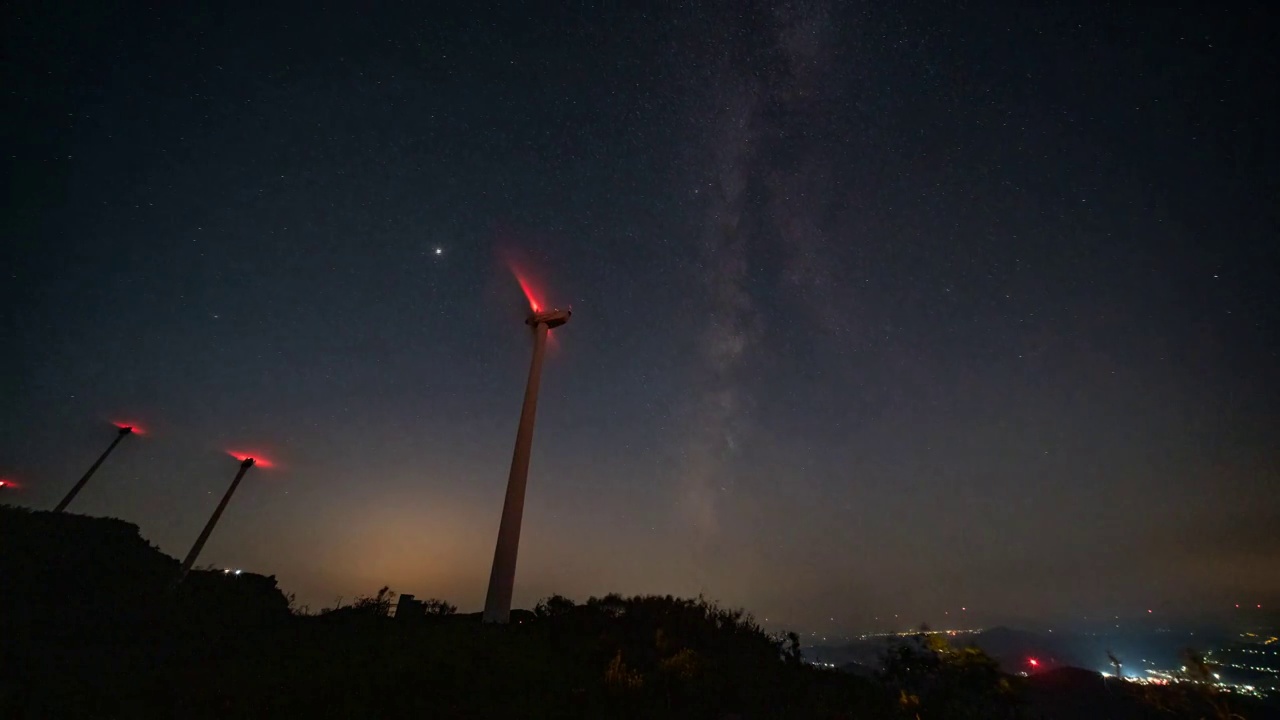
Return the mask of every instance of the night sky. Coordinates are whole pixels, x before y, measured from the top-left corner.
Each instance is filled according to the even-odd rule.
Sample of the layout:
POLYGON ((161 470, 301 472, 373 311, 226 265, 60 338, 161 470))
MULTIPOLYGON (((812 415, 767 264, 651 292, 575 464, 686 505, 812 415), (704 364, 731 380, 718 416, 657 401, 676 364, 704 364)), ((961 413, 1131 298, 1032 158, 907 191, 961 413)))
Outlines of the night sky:
POLYGON ((277 466, 251 470, 199 561, 271 574, 313 609, 387 586, 479 611, 486 587, 531 346, 517 267, 548 305, 573 305, 573 322, 556 332, 544 374, 515 593, 518 607, 550 594, 701 593, 800 632, 1069 620, 1107 615, 1181 617, 1280 599, 1280 98, 1274 29, 1264 4, 1159 10, 1091 3, 704 3, 664 10, 597 1, 446 9, 440 2, 321 10, 312 3, 176 4, 15 3, 3 10, 5 211, 0 219, 0 476, 22 483, 4 501, 51 509, 113 436, 110 420, 140 422, 148 435, 127 438, 70 509, 132 521, 165 552, 182 558, 237 468, 227 449, 264 455, 277 466))

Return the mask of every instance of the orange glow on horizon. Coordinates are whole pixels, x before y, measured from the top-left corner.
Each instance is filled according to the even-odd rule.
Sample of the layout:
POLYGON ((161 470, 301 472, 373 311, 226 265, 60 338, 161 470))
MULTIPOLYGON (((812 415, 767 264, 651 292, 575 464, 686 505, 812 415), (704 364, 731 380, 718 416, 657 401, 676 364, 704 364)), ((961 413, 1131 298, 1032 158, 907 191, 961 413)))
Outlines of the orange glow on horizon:
POLYGON ((242 463, 246 460, 252 458, 254 461, 254 466, 266 469, 277 467, 275 463, 265 457, 260 453, 249 451, 227 450, 226 453, 242 463))

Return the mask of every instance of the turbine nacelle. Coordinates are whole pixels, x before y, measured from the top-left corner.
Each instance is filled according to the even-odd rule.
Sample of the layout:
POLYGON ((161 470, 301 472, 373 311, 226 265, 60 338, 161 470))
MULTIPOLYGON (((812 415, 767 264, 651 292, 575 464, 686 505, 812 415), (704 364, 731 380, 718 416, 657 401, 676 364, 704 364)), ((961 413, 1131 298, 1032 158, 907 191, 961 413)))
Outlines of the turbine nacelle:
POLYGON ((145 429, 136 422, 129 421, 113 420, 112 424, 117 428, 120 435, 136 434, 139 435, 147 435, 145 429))
POLYGON ((265 469, 269 469, 277 467, 276 463, 264 457, 262 453, 251 451, 227 450, 226 453, 240 462, 242 466, 246 467, 256 466, 265 469))
POLYGON ((548 329, 553 329, 567 323, 572 313, 571 309, 560 310, 559 308, 545 311, 535 311, 527 318, 526 323, 536 328, 540 324, 545 324, 548 329))

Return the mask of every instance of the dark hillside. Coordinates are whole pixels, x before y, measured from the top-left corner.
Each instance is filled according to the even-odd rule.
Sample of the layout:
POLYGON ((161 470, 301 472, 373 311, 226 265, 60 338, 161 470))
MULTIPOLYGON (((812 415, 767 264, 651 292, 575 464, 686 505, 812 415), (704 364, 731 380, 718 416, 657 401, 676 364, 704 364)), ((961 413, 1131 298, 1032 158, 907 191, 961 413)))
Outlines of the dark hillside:
MULTIPOLYGON (((209 571, 193 573, 175 590, 178 563, 146 542, 134 525, 117 520, 0 508, 0 718, 458 718, 888 718, 952 720, 959 718, 1155 718, 1153 699, 1129 684, 1112 688, 1091 672, 1060 670, 1023 679, 1007 676, 984 650, 952 644, 938 635, 897 642, 885 673, 861 665, 857 674, 813 667, 802 660, 797 637, 768 635, 748 615, 701 600, 654 596, 592 598, 581 604, 559 597, 547 598, 533 610, 514 611, 510 626, 487 626, 442 600, 397 602, 389 589, 317 615, 294 615, 272 576, 209 571)), ((1197 717, 1202 708, 1185 706, 1186 713, 1159 717, 1197 717)), ((1252 705, 1245 718, 1269 717, 1252 705)))

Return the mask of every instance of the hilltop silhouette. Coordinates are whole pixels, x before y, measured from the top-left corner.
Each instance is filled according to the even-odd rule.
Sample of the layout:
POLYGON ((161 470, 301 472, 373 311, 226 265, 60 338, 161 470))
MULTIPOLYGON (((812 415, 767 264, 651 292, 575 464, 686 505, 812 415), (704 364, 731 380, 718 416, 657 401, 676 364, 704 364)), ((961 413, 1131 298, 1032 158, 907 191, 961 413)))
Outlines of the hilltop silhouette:
POLYGON ((0 507, 0 717, 11 718, 421 718, 1035 718, 1154 717, 1153 705, 1124 685, 1106 686, 1094 672, 1063 670, 1023 679, 1003 674, 996 660, 977 648, 952 646, 936 635, 888 645, 878 664, 847 673, 806 664, 796 635, 767 634, 748 614, 700 599, 610 595, 580 603, 554 595, 530 610, 514 610, 510 626, 484 625, 477 613, 459 613, 445 600, 398 597, 388 588, 315 614, 295 612, 273 576, 203 570, 174 587, 179 563, 144 540, 137 526, 119 520, 0 507))

